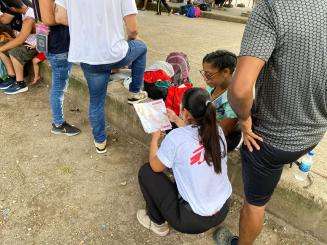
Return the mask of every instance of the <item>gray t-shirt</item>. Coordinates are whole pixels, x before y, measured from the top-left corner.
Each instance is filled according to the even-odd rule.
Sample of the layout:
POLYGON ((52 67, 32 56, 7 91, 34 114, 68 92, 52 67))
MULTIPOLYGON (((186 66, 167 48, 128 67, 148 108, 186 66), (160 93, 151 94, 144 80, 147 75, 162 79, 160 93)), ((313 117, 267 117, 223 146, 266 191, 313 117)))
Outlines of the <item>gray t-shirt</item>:
POLYGON ((279 149, 287 151, 300 151, 319 143, 327 130, 327 9, 326 0, 307 1, 301 0, 261 0, 253 11, 245 30, 241 49, 240 56, 250 56, 259 58, 265 61, 266 63, 256 83, 256 97, 252 113, 255 131, 263 136, 265 142, 279 149))

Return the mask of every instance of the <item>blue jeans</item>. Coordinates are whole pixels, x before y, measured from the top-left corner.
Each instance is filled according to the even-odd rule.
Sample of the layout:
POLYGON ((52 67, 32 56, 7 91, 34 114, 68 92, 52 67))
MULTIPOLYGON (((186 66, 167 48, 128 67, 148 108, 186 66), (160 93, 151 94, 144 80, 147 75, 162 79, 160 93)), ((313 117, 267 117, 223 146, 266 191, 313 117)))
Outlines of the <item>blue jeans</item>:
POLYGON ((142 41, 136 40, 128 41, 129 47, 128 53, 125 58, 118 62, 113 64, 99 65, 90 65, 85 63, 81 63, 81 67, 88 84, 90 97, 89 118, 94 138, 97 143, 101 143, 106 140, 105 123, 105 100, 107 92, 107 87, 110 75, 112 69, 117 68, 121 68, 125 66, 130 66, 132 73, 132 82, 129 88, 130 92, 136 93, 139 92, 143 84, 143 79, 146 63, 146 56, 147 50, 146 46, 142 41))
POLYGON ((69 75, 72 65, 68 62, 67 57, 68 59, 68 53, 55 54, 47 53, 47 57, 50 63, 52 71, 52 85, 50 97, 50 104, 52 113, 53 123, 57 126, 64 124, 63 106, 64 96, 64 92, 68 85, 69 75))

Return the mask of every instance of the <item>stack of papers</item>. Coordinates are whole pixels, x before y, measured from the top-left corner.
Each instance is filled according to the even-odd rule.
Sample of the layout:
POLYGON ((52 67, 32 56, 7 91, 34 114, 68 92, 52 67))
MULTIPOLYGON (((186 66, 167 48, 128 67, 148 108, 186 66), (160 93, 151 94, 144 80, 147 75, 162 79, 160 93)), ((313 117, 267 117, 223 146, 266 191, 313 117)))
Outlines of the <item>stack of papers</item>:
POLYGON ((165 104, 163 100, 161 99, 162 100, 157 100, 145 103, 135 104, 134 103, 134 107, 139 117, 145 132, 148 133, 152 133, 160 130, 163 131, 167 130, 172 129, 172 126, 166 114, 167 112, 165 104))

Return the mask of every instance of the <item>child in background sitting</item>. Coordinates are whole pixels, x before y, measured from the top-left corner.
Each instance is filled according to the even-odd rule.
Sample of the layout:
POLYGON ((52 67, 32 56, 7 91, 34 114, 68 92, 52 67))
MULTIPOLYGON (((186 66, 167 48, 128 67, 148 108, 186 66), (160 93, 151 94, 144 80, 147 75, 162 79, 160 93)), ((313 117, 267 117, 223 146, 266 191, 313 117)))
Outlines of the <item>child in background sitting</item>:
POLYGON ((41 78, 39 70, 40 70, 39 65, 39 63, 43 62, 46 58, 45 54, 43 53, 39 53, 37 56, 32 59, 34 74, 34 79, 29 83, 32 85, 33 85, 40 81, 43 78, 41 78))

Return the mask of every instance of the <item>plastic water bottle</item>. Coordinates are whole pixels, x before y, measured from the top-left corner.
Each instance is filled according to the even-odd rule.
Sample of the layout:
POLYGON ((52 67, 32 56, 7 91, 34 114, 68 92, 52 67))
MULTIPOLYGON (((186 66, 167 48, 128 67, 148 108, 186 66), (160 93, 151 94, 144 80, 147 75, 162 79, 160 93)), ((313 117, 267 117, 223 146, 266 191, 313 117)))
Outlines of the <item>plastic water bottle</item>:
POLYGON ((300 164, 295 174, 295 178, 300 181, 304 181, 307 180, 308 176, 309 173, 313 164, 313 159, 315 154, 314 151, 311 151, 305 155, 301 160, 300 164))

